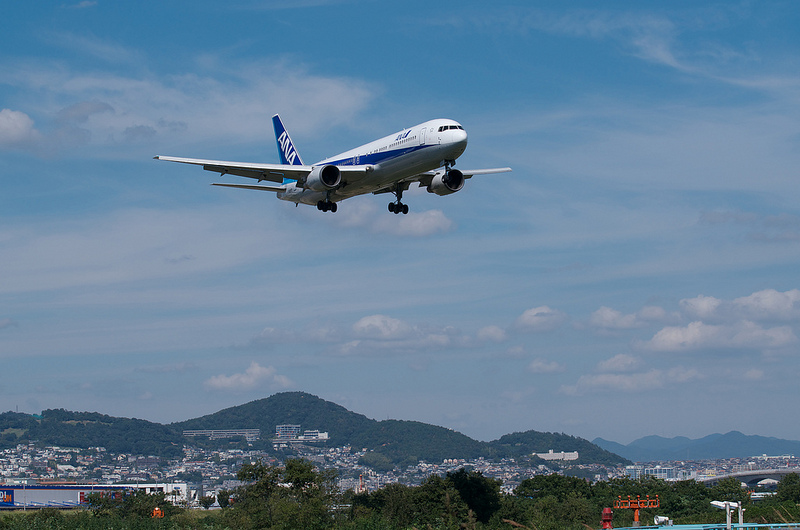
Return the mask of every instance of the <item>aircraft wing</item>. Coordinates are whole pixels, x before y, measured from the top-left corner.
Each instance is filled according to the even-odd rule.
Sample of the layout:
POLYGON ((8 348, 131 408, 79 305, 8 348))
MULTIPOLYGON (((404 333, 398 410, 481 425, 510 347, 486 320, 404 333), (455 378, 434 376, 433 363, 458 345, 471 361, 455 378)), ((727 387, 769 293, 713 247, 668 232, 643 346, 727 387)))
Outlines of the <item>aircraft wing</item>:
POLYGON ((206 170, 216 172, 222 175, 227 174, 251 178, 261 181, 265 180, 282 183, 284 179, 303 180, 312 170, 312 166, 273 164, 235 162, 163 156, 156 156, 154 159, 202 166, 206 170))
MULTIPOLYGON (((402 185, 404 190, 408 190, 411 183, 418 182, 421 187, 429 186, 436 175, 444 173, 445 169, 440 169, 435 171, 430 171, 418 174, 404 179, 398 184, 402 185)), ((475 175, 494 174, 513 171, 510 167, 505 167, 501 168, 495 168, 472 170, 460 170, 464 178, 468 179, 475 175)), ((375 194, 386 193, 395 191, 395 185, 372 192, 375 194)))
POLYGON ((462 170, 463 177, 468 179, 475 175, 492 174, 507 172, 511 172, 513 170, 509 167, 505 167, 501 168, 494 168, 474 170, 462 170))
MULTIPOLYGON (((287 179, 304 182, 309 173, 313 170, 313 166, 260 163, 249 163, 187 158, 164 156, 159 155, 153 159, 203 166, 204 170, 220 173, 222 175, 228 174, 250 178, 260 181, 268 181, 280 183, 287 179)), ((369 164, 359 166, 338 166, 341 173, 352 177, 365 175, 373 169, 369 164)))
POLYGON ((240 184, 218 183, 212 183, 212 185, 217 186, 235 188, 252 190, 267 191, 278 192, 285 191, 286 187, 282 186, 258 185, 244 185, 240 184))

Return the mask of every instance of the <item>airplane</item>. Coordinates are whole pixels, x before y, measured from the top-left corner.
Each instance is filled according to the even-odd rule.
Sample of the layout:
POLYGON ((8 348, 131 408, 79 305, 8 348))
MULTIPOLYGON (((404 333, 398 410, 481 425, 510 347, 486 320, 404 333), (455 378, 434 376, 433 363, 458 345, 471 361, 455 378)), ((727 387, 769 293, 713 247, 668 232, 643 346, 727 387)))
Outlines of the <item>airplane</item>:
POLYGON ((388 212, 408 214, 409 206, 402 203, 403 193, 415 182, 429 192, 441 196, 452 194, 462 189, 466 180, 476 175, 491 174, 511 171, 510 167, 462 171, 453 168, 457 159, 466 149, 467 133, 458 122, 448 119, 431 120, 310 165, 304 164, 278 114, 272 117, 281 164, 247 163, 163 156, 159 155, 155 159, 203 166, 205 170, 255 179, 258 184, 212 183, 217 186, 275 192, 278 198, 298 204, 316 205, 318 210, 336 212, 338 202, 358 195, 392 193, 396 199, 388 204, 388 212), (259 184, 267 180, 277 184, 259 184))

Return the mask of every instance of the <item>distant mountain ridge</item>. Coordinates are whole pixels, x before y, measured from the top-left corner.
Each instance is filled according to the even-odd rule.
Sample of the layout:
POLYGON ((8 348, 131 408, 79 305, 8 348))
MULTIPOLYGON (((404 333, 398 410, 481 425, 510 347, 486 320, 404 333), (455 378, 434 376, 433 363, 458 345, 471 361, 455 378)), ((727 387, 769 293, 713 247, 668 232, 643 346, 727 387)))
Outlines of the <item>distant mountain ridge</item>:
POLYGON ((787 454, 800 455, 800 442, 756 435, 746 435, 738 431, 732 431, 725 434, 716 433, 695 440, 684 437, 666 438, 654 435, 641 438, 625 445, 595 437, 592 443, 604 449, 636 462, 702 460, 732 458, 744 458, 763 455, 778 456, 787 454))

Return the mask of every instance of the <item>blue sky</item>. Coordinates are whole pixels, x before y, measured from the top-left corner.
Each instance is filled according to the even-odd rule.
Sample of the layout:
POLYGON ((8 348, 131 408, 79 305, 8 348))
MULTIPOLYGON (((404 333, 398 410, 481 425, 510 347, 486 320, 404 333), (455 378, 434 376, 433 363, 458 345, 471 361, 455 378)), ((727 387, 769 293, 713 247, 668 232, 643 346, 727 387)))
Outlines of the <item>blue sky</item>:
POLYGON ((800 73, 800 9, 795 2, 410 2, 342 1, 11 2, 0 24, 0 364, 0 409, 33 412, 59 407, 167 422, 183 420, 287 390, 307 391, 373 418, 411 419, 442 425, 485 441, 528 428, 628 442, 647 434, 697 437, 729 430, 800 440, 800 429, 789 412, 800 408, 800 73), (470 145, 457 164, 461 169, 512 166, 513 173, 472 178, 461 192, 445 197, 409 191, 407 217, 388 214, 385 196, 347 199, 334 215, 276 200, 270 193, 214 188, 215 175, 196 168, 153 161, 154 154, 277 163, 270 117, 279 112, 305 161, 318 160, 431 118, 456 118, 468 130, 470 145))

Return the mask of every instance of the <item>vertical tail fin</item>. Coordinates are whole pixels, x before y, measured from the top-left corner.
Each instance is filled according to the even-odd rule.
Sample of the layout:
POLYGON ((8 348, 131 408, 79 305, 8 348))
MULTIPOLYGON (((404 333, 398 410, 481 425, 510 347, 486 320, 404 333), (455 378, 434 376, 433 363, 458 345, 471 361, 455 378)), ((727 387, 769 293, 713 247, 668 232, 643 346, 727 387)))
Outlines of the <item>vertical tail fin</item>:
POLYGON ((281 163, 285 165, 304 165, 300 156, 296 150, 291 139, 282 122, 278 114, 277 114, 272 117, 275 132, 278 150, 281 163))

